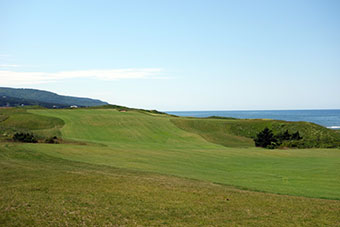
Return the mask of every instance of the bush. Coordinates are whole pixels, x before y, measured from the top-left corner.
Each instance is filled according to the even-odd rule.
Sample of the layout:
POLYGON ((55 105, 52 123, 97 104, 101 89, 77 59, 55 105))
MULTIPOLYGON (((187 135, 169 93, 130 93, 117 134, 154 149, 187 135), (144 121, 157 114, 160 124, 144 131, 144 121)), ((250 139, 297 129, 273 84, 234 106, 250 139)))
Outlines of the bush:
POLYGON ((277 144, 277 140, 274 135, 272 131, 266 127, 264 130, 257 134, 257 137, 254 139, 256 147, 275 148, 277 144))
POLYGON ((287 129, 284 133, 280 133, 276 135, 273 134, 272 130, 271 130, 266 127, 263 131, 259 132, 254 140, 256 146, 258 147, 262 147, 272 149, 274 149, 282 145, 284 146, 302 148, 308 146, 304 141, 300 141, 303 140, 298 131, 292 134, 290 134, 287 129))
POLYGON ((292 136, 291 133, 290 135, 287 129, 284 133, 280 133, 276 135, 277 139, 282 142, 282 141, 289 140, 293 137, 292 136))
POLYGON ((45 138, 45 143, 56 144, 60 143, 58 141, 58 139, 55 135, 54 137, 50 137, 46 139, 45 138))
POLYGON ((299 135, 299 131, 297 131, 297 132, 292 134, 291 136, 291 140, 300 140, 303 138, 299 135))
POLYGON ((36 143, 38 142, 36 138, 35 138, 33 134, 29 133, 15 133, 13 136, 13 140, 19 142, 32 143, 36 143))

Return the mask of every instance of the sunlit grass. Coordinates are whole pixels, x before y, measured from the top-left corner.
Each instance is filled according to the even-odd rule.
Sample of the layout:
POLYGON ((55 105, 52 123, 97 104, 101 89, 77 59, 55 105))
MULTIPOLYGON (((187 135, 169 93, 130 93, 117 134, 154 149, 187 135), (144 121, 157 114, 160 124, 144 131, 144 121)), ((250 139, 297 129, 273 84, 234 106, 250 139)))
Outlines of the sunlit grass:
POLYGON ((0 226, 65 226, 84 225, 88 226, 121 225, 135 226, 166 225, 194 226, 201 225, 228 226, 246 225, 255 226, 337 226, 339 223, 340 201, 305 198, 239 190, 235 188, 213 184, 208 181, 198 181, 150 173, 113 168, 103 165, 97 165, 65 160, 13 144, 1 144, 0 152, 0 226))

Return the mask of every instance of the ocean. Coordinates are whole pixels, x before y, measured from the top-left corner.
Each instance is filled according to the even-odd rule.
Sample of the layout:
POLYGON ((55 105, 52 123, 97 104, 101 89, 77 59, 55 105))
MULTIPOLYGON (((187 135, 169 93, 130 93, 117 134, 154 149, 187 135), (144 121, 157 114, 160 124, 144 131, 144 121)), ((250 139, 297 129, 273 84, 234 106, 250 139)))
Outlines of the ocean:
POLYGON ((231 117, 245 119, 270 119, 292 121, 304 121, 311 122, 333 129, 340 129, 340 109, 327 109, 322 110, 267 110, 235 111, 170 111, 166 113, 180 116, 201 117, 217 116, 226 117, 231 117))

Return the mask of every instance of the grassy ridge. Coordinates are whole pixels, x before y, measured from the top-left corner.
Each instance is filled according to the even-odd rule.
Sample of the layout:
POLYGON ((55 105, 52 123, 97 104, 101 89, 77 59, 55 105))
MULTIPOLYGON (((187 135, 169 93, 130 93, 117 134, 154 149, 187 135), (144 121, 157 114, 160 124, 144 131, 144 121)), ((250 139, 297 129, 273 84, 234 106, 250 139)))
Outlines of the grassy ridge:
MULTIPOLYGON (((114 110, 93 110, 80 109, 76 110, 31 110, 30 112, 50 117, 57 117, 63 120, 65 124, 61 131, 64 138, 81 141, 89 141, 102 146, 50 145, 24 145, 24 147, 57 157, 70 160, 136 170, 149 171, 203 180, 232 185, 253 190, 321 198, 340 199, 340 176, 339 167, 340 153, 338 149, 276 150, 272 151, 256 148, 227 148, 218 144, 210 143, 201 136, 197 134, 179 129, 171 122, 173 118, 162 115, 151 115, 134 112, 121 112, 114 110)), ((217 122, 220 120, 209 120, 209 122, 217 122)))
POLYGON ((335 131, 321 126, 313 123, 305 122, 289 122, 285 121, 263 120, 247 120, 245 121, 240 121, 230 124, 230 131, 234 134, 247 137, 252 138, 256 135, 256 133, 262 130, 266 127, 272 129, 275 134, 281 133, 287 130, 291 133, 298 131, 303 138, 304 139, 300 142, 305 144, 305 147, 340 147, 340 135, 335 131))
POLYGON ((172 124, 166 115, 151 115, 133 111, 126 112, 122 112, 112 109, 79 109, 77 110, 31 110, 30 112, 43 115, 47 117, 56 117, 61 119, 65 122, 65 126, 61 130, 64 138, 68 139, 101 143, 112 146, 126 147, 149 147, 153 148, 162 147, 181 147, 183 143, 188 146, 195 147, 203 146, 212 147, 206 141, 197 135, 189 133, 179 129, 172 124))
POLYGON ((301 136, 303 137, 303 140, 297 142, 296 146, 308 148, 315 147, 327 148, 340 147, 340 134, 335 131, 313 123, 305 122, 292 122, 273 120, 266 120, 256 119, 246 120, 242 119, 227 120, 205 119, 181 118, 171 120, 176 126, 184 130, 196 133, 200 135, 208 141, 230 147, 254 146, 252 139, 256 137, 256 134, 263 130, 266 126, 267 127, 273 130, 274 134, 282 133, 287 130, 291 133, 299 131, 301 136))
POLYGON ((27 109, 23 108, 12 108, 8 109, 0 109, 0 137, 6 135, 9 139, 14 132, 23 132, 34 131, 35 135, 39 137, 53 136, 56 135, 60 136, 61 134, 59 130, 64 124, 64 121, 58 118, 54 117, 50 117, 38 115, 27 112, 27 109))
POLYGON ((208 141, 216 144, 220 144, 227 147, 250 147, 254 146, 253 140, 244 136, 241 136, 231 132, 229 126, 231 124, 239 120, 217 119, 216 118, 210 119, 206 119, 184 118, 177 118, 175 119, 171 119, 171 122, 175 124, 178 127, 182 129, 190 132, 195 133, 201 136, 208 141))
MULTIPOLYGON (((121 225, 134 226, 138 225, 149 226, 159 225, 184 226, 210 225, 219 226, 315 226, 336 226, 340 224, 339 214, 340 210, 340 201, 335 201, 276 195, 271 194, 239 190, 231 187, 221 186, 214 184, 155 174, 117 169, 101 165, 97 165, 75 162, 50 156, 41 151, 35 151, 24 146, 20 147, 13 144, 0 144, 0 226, 66 226, 83 225, 90 226, 121 225)), ((61 145, 49 145, 53 147, 61 145)))

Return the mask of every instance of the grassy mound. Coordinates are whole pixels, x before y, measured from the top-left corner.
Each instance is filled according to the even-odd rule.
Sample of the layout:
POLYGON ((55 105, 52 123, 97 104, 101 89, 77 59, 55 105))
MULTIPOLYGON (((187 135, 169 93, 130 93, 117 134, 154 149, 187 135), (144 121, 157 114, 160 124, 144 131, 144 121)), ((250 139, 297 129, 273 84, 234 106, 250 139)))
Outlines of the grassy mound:
POLYGON ((300 141, 296 141, 291 144, 287 143, 283 145, 294 147, 305 148, 319 147, 320 148, 329 148, 340 147, 340 134, 333 130, 323 127, 319 125, 307 122, 292 122, 273 120, 254 119, 250 120, 236 119, 233 120, 203 119, 183 118, 171 119, 175 125, 184 130, 196 133, 200 135, 208 141, 230 147, 254 146, 252 140, 256 135, 258 133, 267 127, 272 130, 276 134, 282 133, 287 130, 291 133, 299 131, 303 139, 300 141))
POLYGON ((248 120, 244 121, 240 121, 236 122, 230 125, 230 131, 236 135, 245 136, 249 138, 253 138, 257 133, 267 127, 273 130, 274 134, 282 133, 287 130, 291 133, 299 131, 303 139, 297 142, 296 146, 300 148, 317 147, 331 148, 340 146, 340 138, 339 134, 335 131, 321 126, 313 123, 305 122, 293 122, 270 120, 248 120))
POLYGON ((30 110, 31 113, 38 114, 47 117, 54 117, 62 119, 66 124, 61 130, 64 138, 81 141, 88 141, 112 145, 133 147, 149 147, 153 148, 162 147, 181 147, 184 145, 196 147, 203 144, 207 145, 206 141, 197 135, 185 132, 174 126, 170 121, 168 115, 154 114, 146 114, 139 111, 130 111, 124 112, 114 109, 89 109, 66 110, 30 110))
POLYGON ((253 147, 254 145, 253 140, 242 135, 238 135, 230 131, 229 125, 235 123, 233 122, 239 120, 229 120, 212 118, 212 119, 183 118, 177 118, 175 119, 171 119, 171 122, 175 124, 178 127, 189 132, 195 133, 201 136, 208 141, 213 143, 222 145, 228 147, 253 147))
POLYGON ((54 117, 50 117, 38 115, 31 113, 27 112, 28 109, 24 108, 10 108, 6 109, 0 109, 0 134, 4 137, 9 138, 16 132, 33 132, 39 136, 44 137, 54 135, 61 135, 59 129, 64 125, 64 121, 58 118, 54 117))

